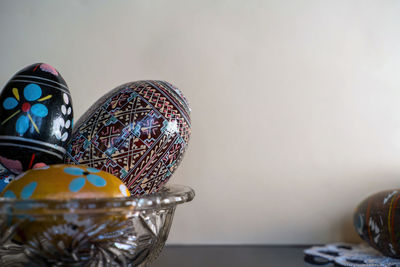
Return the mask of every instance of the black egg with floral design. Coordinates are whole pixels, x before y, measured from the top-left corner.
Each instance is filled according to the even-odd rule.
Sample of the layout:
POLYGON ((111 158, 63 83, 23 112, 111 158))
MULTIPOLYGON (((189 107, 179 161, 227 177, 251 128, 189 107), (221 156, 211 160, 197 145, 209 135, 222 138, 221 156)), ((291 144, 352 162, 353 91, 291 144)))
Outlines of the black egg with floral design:
POLYGON ((65 153, 65 147, 69 140, 71 133, 73 121, 73 114, 71 98, 69 90, 65 81, 56 69, 48 64, 42 63, 37 63, 27 67, 15 74, 3 89, 0 95, 0 164, 6 168, 10 173, 17 174, 21 173, 26 170, 51 164, 61 163, 65 153))

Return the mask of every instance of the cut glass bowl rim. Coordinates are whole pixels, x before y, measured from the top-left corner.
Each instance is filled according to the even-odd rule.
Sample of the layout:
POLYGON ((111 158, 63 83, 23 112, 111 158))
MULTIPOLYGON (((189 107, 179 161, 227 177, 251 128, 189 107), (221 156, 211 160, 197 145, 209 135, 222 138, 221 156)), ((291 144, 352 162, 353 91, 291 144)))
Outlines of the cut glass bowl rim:
POLYGON ((0 214, 15 215, 21 215, 25 214, 34 215, 44 215, 88 213, 116 213, 134 211, 153 210, 173 207, 180 204, 193 200, 195 193, 193 189, 187 186, 173 184, 166 185, 157 192, 148 195, 113 198, 92 198, 70 199, 15 199, 0 197, 0 214))

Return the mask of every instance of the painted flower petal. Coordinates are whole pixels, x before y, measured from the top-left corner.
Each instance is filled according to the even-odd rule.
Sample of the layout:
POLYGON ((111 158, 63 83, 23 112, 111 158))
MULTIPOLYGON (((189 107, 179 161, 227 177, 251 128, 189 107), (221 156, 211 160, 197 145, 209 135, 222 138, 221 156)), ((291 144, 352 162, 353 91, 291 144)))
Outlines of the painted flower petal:
POLYGON ((69 104, 69 98, 67 94, 65 92, 63 95, 63 99, 65 104, 69 104))
POLYGON ((67 140, 68 136, 68 133, 66 132, 62 135, 61 140, 62 142, 63 140, 63 142, 67 140))
POLYGON ((12 172, 16 174, 19 174, 23 172, 23 170, 22 163, 18 160, 14 160, 10 159, 0 156, 0 162, 7 170, 12 172))
POLYGON ((41 170, 45 170, 50 168, 50 166, 45 163, 41 162, 34 164, 32 168, 32 169, 41 170))
POLYGON ((28 130, 29 126, 29 118, 27 116, 23 115, 19 117, 16 123, 16 131, 21 135, 22 135, 28 130))
POLYGON ((50 73, 56 76, 58 76, 58 73, 56 69, 50 65, 45 63, 44 63, 40 65, 40 68, 42 71, 50 73))
POLYGON ((83 175, 83 174, 85 171, 83 169, 75 167, 66 167, 68 168, 64 168, 64 172, 65 172, 71 175, 83 175))
POLYGON ((15 200, 16 196, 15 193, 13 191, 9 190, 5 192, 4 195, 5 198, 14 198, 15 200))
POLYGON ((32 84, 29 84, 25 87, 23 92, 24 94, 25 99, 29 101, 33 101, 39 99, 42 94, 42 91, 39 85, 30 83, 32 84))
POLYGON ((92 173, 97 173, 101 171, 95 168, 89 167, 88 166, 87 170, 92 173))
POLYGON ((32 182, 30 183, 23 188, 21 192, 21 198, 23 199, 27 199, 31 197, 35 190, 37 186, 37 182, 32 182))
POLYGON ((3 105, 3 107, 7 110, 13 109, 14 108, 18 105, 18 101, 13 97, 8 97, 4 100, 3 105))
POLYGON ((88 181, 97 187, 102 187, 106 185, 107 184, 106 180, 101 177, 97 175, 91 174, 87 175, 87 177, 88 181))
POLYGON ((38 103, 40 104, 35 104, 31 107, 31 111, 35 116, 42 117, 46 117, 48 115, 48 111, 47 107, 42 104, 38 103))
POLYGON ((69 190, 72 192, 77 192, 82 189, 85 184, 86 181, 84 177, 78 177, 71 181, 71 183, 69 185, 69 190))
POLYGON ((130 193, 126 186, 123 184, 122 183, 119 187, 120 191, 121 192, 123 196, 128 197, 126 196, 130 196, 130 193))

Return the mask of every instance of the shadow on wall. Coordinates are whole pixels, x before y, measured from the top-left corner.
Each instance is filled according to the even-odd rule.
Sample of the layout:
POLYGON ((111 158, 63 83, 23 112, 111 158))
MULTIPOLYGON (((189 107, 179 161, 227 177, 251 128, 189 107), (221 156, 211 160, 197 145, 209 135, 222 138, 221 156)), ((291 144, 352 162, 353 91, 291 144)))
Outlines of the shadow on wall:
POLYGON ((342 242, 357 243, 361 242, 361 239, 356 232, 353 225, 353 212, 349 212, 349 213, 342 217, 342 219, 337 222, 339 231, 339 240, 342 242))

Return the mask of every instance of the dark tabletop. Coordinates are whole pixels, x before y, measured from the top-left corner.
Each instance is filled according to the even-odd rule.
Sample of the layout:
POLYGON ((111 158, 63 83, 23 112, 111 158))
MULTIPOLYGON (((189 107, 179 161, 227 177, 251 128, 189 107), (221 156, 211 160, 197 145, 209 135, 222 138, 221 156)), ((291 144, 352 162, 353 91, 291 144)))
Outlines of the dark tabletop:
MULTIPOLYGON (((251 266, 291 267, 316 266, 305 262, 304 257, 303 250, 311 246, 166 246, 159 257, 150 267, 190 266, 209 267, 217 266, 222 267, 226 266, 233 267, 251 266)), ((326 267, 330 267, 334 265, 323 265, 326 267)))

